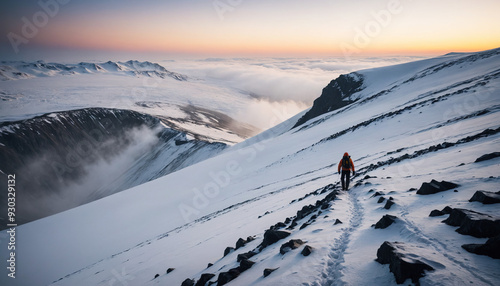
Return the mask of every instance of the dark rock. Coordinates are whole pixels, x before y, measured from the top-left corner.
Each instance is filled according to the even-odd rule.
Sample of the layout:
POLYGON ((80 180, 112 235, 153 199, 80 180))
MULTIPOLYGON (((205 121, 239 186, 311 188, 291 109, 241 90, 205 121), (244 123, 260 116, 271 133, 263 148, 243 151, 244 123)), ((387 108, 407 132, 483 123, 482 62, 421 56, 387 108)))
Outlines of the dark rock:
POLYGON ((286 228, 289 229, 293 229, 298 225, 296 221, 297 220, 293 220, 290 226, 286 228))
POLYGON ((240 237, 237 241, 235 246, 237 247, 235 248, 236 250, 240 248, 245 246, 247 242, 247 241, 241 238, 240 237))
POLYGON ((195 281, 191 279, 187 278, 189 279, 184 280, 181 285, 182 286, 193 286, 195 285, 195 281))
POLYGON ((256 263, 247 259, 242 259, 240 263, 239 270, 241 272, 243 272, 251 268, 251 267, 256 263))
POLYGON ((382 192, 377 192, 379 191, 375 192, 376 193, 371 196, 372 197, 382 196, 386 194, 382 192))
POLYGON ((492 153, 491 153, 483 155, 476 159, 475 163, 484 161, 499 157, 500 157, 500 152, 494 152, 492 153))
POLYGON ((453 209, 451 207, 447 206, 444 208, 443 208, 442 212, 445 214, 449 214, 451 213, 453 209))
POLYGON ((334 224, 335 225, 342 224, 343 222, 338 219, 337 218, 334 224))
POLYGON ((215 276, 215 274, 209 273, 203 273, 198 281, 196 282, 195 286, 205 286, 205 284, 215 276))
POLYGON ((289 217, 288 216, 285 220, 285 224, 287 224, 291 222, 291 218, 289 217))
POLYGON ((239 269, 240 268, 233 268, 226 272, 223 272, 219 273, 217 286, 221 286, 224 285, 238 277, 241 273, 239 269))
POLYGON ((235 250, 233 247, 226 247, 225 251, 224 252, 224 257, 226 256, 230 253, 235 250))
POLYGON ((392 206, 392 205, 396 204, 392 201, 394 200, 387 200, 386 205, 385 203, 384 209, 385 209, 389 210, 392 206))
POLYGON ((168 268, 166 271, 167 274, 170 273, 176 269, 174 268, 168 268))
POLYGON ((306 245, 302 251, 301 254, 304 256, 308 256, 312 253, 313 249, 314 248, 308 245, 306 245))
POLYGON ((157 278, 161 275, 158 274, 157 273, 154 277, 155 280, 157 278))
POLYGON ((480 255, 486 255, 496 259, 500 259, 500 235, 499 235, 492 238, 488 239, 486 243, 484 244, 468 244, 462 245, 463 248, 472 253, 474 253, 480 255))
POLYGON ((213 263, 208 263, 207 268, 211 268, 209 267, 213 266, 213 263))
POLYGON ((430 271, 434 269, 430 266, 422 262, 416 254, 408 253, 405 250, 405 245, 402 243, 385 241, 377 251, 377 257, 376 261, 382 264, 389 264, 390 271, 394 274, 397 284, 402 284, 406 279, 410 278, 413 283, 418 283, 418 280, 425 275, 424 270, 430 271))
POLYGON ((328 202, 324 202, 321 206, 321 210, 324 210, 329 208, 330 207, 330 203, 328 202))
POLYGON ((270 274, 280 268, 266 268, 265 270, 264 268, 263 275, 265 277, 266 277, 270 275, 270 274))
POLYGON ((240 254, 237 255, 237 262, 239 262, 243 260, 247 260, 256 255, 258 253, 251 251, 248 252, 240 254))
POLYGON ((497 193, 492 192, 482 191, 476 191, 475 193, 469 201, 470 202, 476 201, 480 202, 484 204, 491 204, 500 203, 500 192, 495 192, 497 193))
POLYGON ((385 198, 384 197, 380 197, 378 201, 377 202, 377 203, 381 203, 385 201, 385 198))
POLYGON ((431 217, 441 216, 445 214, 446 213, 441 212, 443 211, 438 210, 434 210, 428 215, 431 217))
POLYGON ((465 209, 454 208, 447 219, 442 222, 452 226, 460 226, 456 231, 461 234, 468 235, 481 238, 486 237, 492 237, 500 235, 500 218, 465 209))
POLYGON ((277 223, 273 226, 269 229, 271 229, 276 230, 281 228, 286 227, 286 224, 282 222, 279 222, 277 223))
POLYGON ((301 125, 311 119, 323 114, 340 108, 353 102, 349 99, 350 95, 362 89, 363 78, 360 74, 352 73, 346 75, 342 74, 337 79, 333 80, 324 88, 323 88, 321 96, 315 100, 311 109, 300 118, 294 126, 293 128, 301 125))
POLYGON ((397 218, 396 216, 388 215, 384 215, 375 225, 375 229, 384 229, 388 227, 393 224, 396 220, 397 218))
POLYGON ((262 242, 260 246, 261 248, 262 249, 286 237, 290 235, 291 233, 287 231, 275 230, 267 230, 264 234, 263 242, 262 242))
POLYGON ((299 220, 305 217, 310 214, 315 210, 315 206, 311 205, 305 205, 301 210, 297 211, 296 219, 299 220))
POLYGON ((437 182, 436 180, 432 180, 430 183, 424 182, 421 186, 417 192, 417 194, 424 195, 434 194, 440 192, 441 192, 455 188, 459 186, 457 184, 445 181, 437 182))
POLYGON ((310 225, 310 223, 308 222, 304 223, 299 229, 301 230, 310 225))
POLYGON ((251 241, 255 240, 255 237, 253 236, 248 236, 247 239, 247 243, 251 242, 251 241))
POLYGON ((288 252, 299 247, 305 243, 302 240, 298 239, 293 239, 281 245, 280 249, 280 253, 283 255, 288 252))

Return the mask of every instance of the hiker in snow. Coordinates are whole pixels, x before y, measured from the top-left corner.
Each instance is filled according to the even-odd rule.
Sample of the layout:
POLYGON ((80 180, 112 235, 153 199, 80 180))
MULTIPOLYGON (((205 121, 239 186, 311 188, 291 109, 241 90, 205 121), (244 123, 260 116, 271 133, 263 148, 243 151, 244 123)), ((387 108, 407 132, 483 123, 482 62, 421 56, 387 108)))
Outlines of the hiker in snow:
POLYGON ((352 160, 347 152, 345 152, 343 157, 340 161, 338 165, 338 172, 341 173, 341 178, 342 188, 343 190, 347 190, 349 186, 351 173, 350 174, 351 169, 354 176, 355 174, 355 170, 354 165, 352 160), (341 171, 342 168, 342 173, 341 171))

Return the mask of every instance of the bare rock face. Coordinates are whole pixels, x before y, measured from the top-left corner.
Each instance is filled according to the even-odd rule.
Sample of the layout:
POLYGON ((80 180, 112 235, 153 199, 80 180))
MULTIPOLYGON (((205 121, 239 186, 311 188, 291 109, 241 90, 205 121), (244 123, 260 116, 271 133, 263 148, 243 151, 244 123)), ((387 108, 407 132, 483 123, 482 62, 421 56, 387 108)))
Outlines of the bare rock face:
POLYGON ((482 238, 487 237, 492 237, 500 235, 500 218, 477 212, 471 210, 455 208, 451 212, 449 217, 445 220, 443 222, 451 226, 460 226, 456 231, 461 234, 466 235, 470 235, 476 237, 482 238))
POLYGON ((262 244, 261 242, 260 248, 262 249, 270 245, 275 243, 280 240, 290 235, 291 233, 287 231, 273 230, 267 230, 264 234, 264 238, 262 244))
POLYGON ((480 255, 485 255, 493 258, 500 259, 500 235, 499 235, 489 239, 488 240, 485 244, 468 244, 462 245, 462 249, 463 248, 469 252, 474 253, 480 255))
POLYGON ((448 190, 458 187, 458 185, 454 183, 450 182, 444 181, 439 182, 433 179, 430 183, 424 182, 421 186, 417 192, 417 194, 422 195, 427 195, 445 191, 448 190))
POLYGON ((494 192, 480 191, 476 191, 472 198, 468 201, 471 202, 476 201, 480 202, 484 204, 491 204, 500 203, 500 191, 495 193, 494 192))
POLYGON ((375 225, 375 229, 384 229, 388 227, 394 223, 397 219, 397 217, 396 216, 388 215, 384 215, 375 225))
POLYGON ((418 280, 425 275, 425 271, 430 271, 435 270, 431 266, 421 261, 419 256, 413 253, 408 253, 405 248, 405 244, 398 242, 391 242, 385 241, 380 247, 377 252, 377 257, 376 261, 382 264, 389 264, 390 271, 394 274, 397 284, 402 284, 406 280, 410 278, 413 283, 418 283, 418 280))
POLYGON ((283 244, 282 245, 280 248, 280 253, 283 255, 288 252, 299 247, 305 243, 302 240, 298 239, 291 239, 291 240, 283 244))

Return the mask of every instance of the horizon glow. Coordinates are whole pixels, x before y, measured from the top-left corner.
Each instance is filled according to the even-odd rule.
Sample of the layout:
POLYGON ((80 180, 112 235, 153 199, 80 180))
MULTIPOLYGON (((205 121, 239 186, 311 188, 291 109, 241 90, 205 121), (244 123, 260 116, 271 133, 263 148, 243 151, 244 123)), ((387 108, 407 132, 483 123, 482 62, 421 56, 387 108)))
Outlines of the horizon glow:
POLYGON ((2 27, 2 53, 22 57, 36 50, 58 50, 124 52, 230 56, 241 55, 298 56, 319 55, 354 56, 400 54, 428 55, 452 52, 470 52, 500 47, 500 21, 496 14, 500 9, 500 1, 489 0, 435 1, 388 0, 380 1, 335 1, 319 0, 309 4, 299 0, 281 1, 246 0, 182 1, 114 1, 88 1, 84 3, 66 0, 31 0, 18 3, 11 1, 2 1, 0 8, 5 14, 5 23, 2 27))

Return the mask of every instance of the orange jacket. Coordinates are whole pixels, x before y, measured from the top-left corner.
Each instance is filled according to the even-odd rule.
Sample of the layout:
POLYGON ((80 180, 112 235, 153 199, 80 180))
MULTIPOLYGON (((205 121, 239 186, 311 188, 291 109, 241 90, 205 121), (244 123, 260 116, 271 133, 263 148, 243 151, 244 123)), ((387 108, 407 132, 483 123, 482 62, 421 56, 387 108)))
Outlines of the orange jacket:
POLYGON ((351 158, 349 157, 350 168, 346 168, 342 166, 343 157, 340 161, 338 165, 338 171, 339 173, 342 167, 342 170, 346 171, 353 170, 351 171, 355 172, 355 170, 353 162, 351 158))

